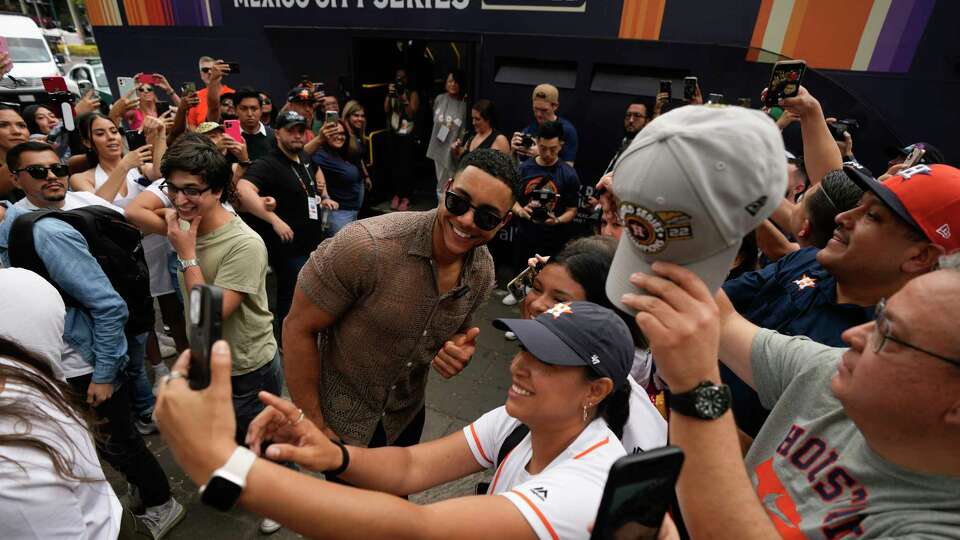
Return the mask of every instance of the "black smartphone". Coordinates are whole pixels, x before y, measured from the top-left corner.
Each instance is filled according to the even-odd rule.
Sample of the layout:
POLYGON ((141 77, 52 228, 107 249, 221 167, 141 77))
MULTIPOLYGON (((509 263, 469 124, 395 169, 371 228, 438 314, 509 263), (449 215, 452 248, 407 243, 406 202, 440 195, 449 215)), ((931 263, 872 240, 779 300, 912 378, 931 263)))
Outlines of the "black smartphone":
POLYGON ((790 60, 775 63, 773 67, 764 102, 764 106, 771 107, 778 104, 779 99, 794 97, 798 94, 799 90, 806 67, 805 60, 790 60))
POLYGON ((618 538, 629 538, 639 540, 655 540, 669 506, 674 499, 675 484, 683 462, 683 450, 673 446, 667 446, 642 453, 627 455, 617 460, 611 468, 605 487, 591 536, 591 540, 612 540, 618 538))
POLYGON ((233 74, 239 74, 240 72, 240 63, 236 62, 226 62, 230 69, 230 73, 233 74))
POLYGON ((692 101, 695 97, 698 84, 698 78, 694 76, 688 76, 684 78, 684 92, 683 99, 688 102, 692 101))
POLYGON ((531 135, 524 133, 522 136, 521 146, 528 148, 532 147, 535 143, 534 139, 531 135))
POLYGON ((661 80, 659 86, 659 93, 665 93, 668 97, 672 97, 672 82, 669 80, 661 80))
POLYGON ((128 130, 123 134, 127 141, 129 151, 135 150, 147 144, 146 138, 144 134, 138 131, 132 130, 128 130))
POLYGON ((534 266, 528 266, 512 280, 507 285, 507 289, 517 300, 521 300, 526 296, 528 288, 532 287, 535 277, 544 264, 539 262, 534 266))
POLYGON ((217 340, 221 339, 223 294, 221 288, 205 284, 192 287, 190 292, 189 305, 190 324, 189 337, 191 358, 188 375, 188 380, 191 388, 196 389, 206 388, 210 383, 211 374, 210 359, 212 346, 217 340))

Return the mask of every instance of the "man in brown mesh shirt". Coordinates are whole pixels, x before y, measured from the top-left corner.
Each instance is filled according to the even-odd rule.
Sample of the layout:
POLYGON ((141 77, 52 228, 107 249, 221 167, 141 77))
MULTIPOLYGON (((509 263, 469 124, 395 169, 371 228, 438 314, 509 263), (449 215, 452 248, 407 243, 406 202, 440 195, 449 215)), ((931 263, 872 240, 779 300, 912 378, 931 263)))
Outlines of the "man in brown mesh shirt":
POLYGON ((423 430, 425 386, 430 365, 448 379, 461 371, 474 351, 478 328, 470 326, 473 312, 485 301, 494 284, 494 264, 485 244, 510 220, 518 174, 510 158, 494 150, 478 150, 465 157, 446 187, 446 194, 437 209, 425 212, 399 212, 355 222, 318 247, 301 271, 291 310, 284 321, 283 340, 286 379, 292 399, 317 426, 351 444, 374 447, 387 445, 408 446, 418 443, 423 430))

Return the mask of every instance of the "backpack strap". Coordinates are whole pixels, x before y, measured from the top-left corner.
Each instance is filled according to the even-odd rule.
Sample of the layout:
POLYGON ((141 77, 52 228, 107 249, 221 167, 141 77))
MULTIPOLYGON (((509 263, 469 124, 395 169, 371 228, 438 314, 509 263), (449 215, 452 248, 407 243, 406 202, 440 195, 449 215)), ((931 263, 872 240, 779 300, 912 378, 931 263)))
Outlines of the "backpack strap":
MULTIPOLYGON (((496 461, 494 464, 494 469, 498 468, 507 456, 523 439, 529 432, 529 427, 521 423, 514 428, 504 441, 499 450, 496 461)), ((490 482, 479 482, 476 487, 476 495, 486 495, 490 485, 490 482)))

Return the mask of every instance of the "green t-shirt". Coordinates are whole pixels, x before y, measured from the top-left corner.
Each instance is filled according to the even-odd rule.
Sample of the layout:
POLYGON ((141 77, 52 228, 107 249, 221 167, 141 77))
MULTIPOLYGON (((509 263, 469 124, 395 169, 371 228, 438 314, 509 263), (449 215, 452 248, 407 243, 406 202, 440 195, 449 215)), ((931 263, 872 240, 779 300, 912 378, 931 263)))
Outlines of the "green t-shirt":
MULTIPOLYGON (((266 288, 267 252, 263 240, 236 215, 228 223, 209 233, 198 236, 196 249, 198 262, 206 283, 245 294, 241 304, 222 324, 222 336, 231 346, 233 357, 232 375, 237 376, 256 370, 271 361, 276 354, 277 346, 273 331, 273 314, 269 311, 266 288)), ((180 285, 184 292, 186 311, 189 321, 189 296, 181 273, 180 285)))
POLYGON ((782 538, 834 539, 839 538, 960 539, 960 478, 920 474, 890 463, 874 452, 831 391, 830 382, 844 349, 826 346, 802 337, 788 337, 769 330, 760 330, 752 346, 752 375, 761 401, 772 412, 746 455, 746 466, 759 498, 782 538))

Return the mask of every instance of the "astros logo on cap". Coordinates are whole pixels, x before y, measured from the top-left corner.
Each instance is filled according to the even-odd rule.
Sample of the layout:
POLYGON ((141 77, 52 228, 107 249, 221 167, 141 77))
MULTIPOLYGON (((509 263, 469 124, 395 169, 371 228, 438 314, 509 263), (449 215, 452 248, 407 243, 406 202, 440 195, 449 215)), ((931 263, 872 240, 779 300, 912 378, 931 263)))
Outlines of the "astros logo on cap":
POLYGON ((545 312, 552 315, 555 320, 564 314, 572 314, 573 311, 569 303, 558 303, 545 312))

